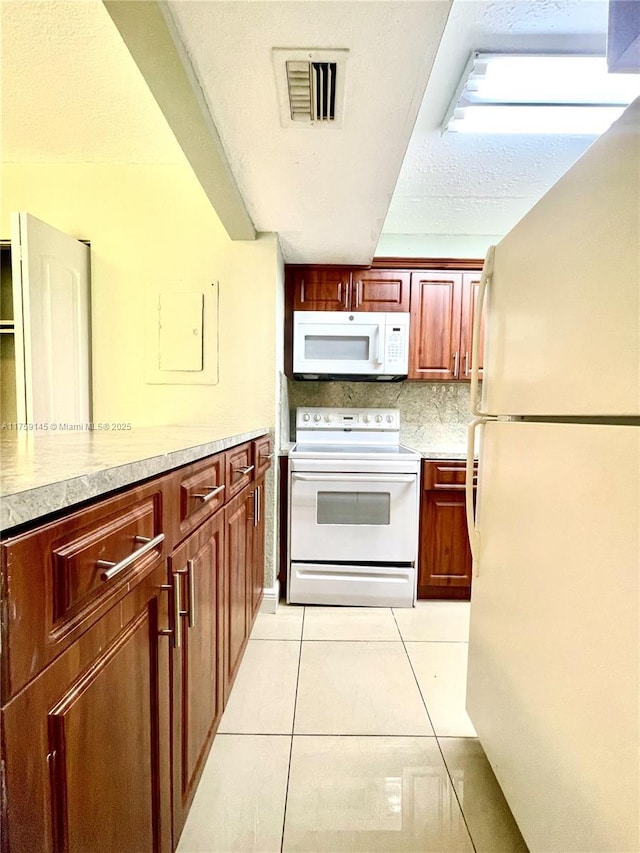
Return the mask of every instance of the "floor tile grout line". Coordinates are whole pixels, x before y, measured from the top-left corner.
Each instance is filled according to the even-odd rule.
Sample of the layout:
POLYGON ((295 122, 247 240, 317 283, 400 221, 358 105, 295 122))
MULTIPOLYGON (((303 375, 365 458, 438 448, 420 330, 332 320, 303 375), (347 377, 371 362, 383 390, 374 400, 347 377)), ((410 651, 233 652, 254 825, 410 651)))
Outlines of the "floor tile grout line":
POLYGON ((293 747, 297 702, 300 674, 302 647, 304 632, 304 623, 306 608, 303 607, 302 621, 300 634, 298 663, 292 721, 290 738, 291 736, 287 776, 282 824, 282 831, 280 853, 283 853, 288 799, 291 770, 292 755, 293 747))
MULTIPOLYGON (((443 762, 444 767, 450 782, 451 788, 458 804, 462 818, 466 828, 474 853, 478 853, 465 814, 452 778, 450 770, 439 742, 438 736, 433 725, 425 699, 408 651, 403 637, 402 639, 403 647, 417 687, 422 700, 428 718, 433 730, 437 746, 443 762)), ((394 620, 396 619, 392 609, 394 620)))

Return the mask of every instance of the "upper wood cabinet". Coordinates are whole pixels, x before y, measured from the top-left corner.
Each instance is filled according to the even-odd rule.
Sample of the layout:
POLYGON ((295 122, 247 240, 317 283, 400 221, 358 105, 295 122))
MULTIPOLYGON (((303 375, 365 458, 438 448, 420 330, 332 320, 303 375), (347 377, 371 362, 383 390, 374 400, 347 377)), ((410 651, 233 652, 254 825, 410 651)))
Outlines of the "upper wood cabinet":
POLYGON ((364 269, 354 269, 326 266, 328 267, 291 267, 288 272, 288 286, 290 290, 290 302, 294 311, 306 310, 321 311, 359 311, 376 312, 409 311, 410 273, 390 270, 364 269))
POLYGON ((400 311, 405 312, 409 311, 410 299, 410 273, 381 270, 367 270, 352 273, 352 310, 359 311, 386 312, 400 311))
MULTIPOLYGON (((471 374, 472 336, 480 273, 466 273, 449 270, 431 270, 411 273, 411 314, 409 371, 408 378, 435 381, 470 380, 471 374)), ((482 360, 484 320, 481 324, 480 356, 482 360)), ((480 365, 482 376, 482 361, 480 365)))

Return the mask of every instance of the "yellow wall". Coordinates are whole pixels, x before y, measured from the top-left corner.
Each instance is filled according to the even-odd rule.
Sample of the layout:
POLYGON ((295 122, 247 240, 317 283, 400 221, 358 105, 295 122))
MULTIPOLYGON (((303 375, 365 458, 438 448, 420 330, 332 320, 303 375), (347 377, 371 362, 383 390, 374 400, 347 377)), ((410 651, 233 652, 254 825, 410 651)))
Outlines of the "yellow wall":
POLYGON ((64 232, 91 241, 92 261, 94 420, 129 421, 135 425, 185 423, 214 423, 234 432, 265 426, 273 429, 276 422, 276 332, 280 258, 276 235, 261 235, 256 242, 231 243, 188 165, 108 164, 50 165, 5 164, 2 168, 2 213, 0 237, 10 237, 9 211, 26 210, 64 232), (215 386, 179 385, 150 385, 145 382, 145 316, 148 286, 199 284, 219 280, 220 294, 219 335, 220 347, 219 384, 215 386))

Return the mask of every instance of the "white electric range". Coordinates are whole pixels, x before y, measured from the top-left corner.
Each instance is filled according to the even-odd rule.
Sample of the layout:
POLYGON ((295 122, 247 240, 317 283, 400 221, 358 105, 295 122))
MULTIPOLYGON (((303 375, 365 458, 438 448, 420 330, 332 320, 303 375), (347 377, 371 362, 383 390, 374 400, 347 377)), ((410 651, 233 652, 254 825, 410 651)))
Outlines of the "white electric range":
POLYGON ((296 411, 297 442, 289 455, 289 547, 287 599, 290 603, 335 605, 412 607, 415 603, 418 539, 420 455, 400 444, 400 417, 397 409, 318 408, 303 407, 296 411))

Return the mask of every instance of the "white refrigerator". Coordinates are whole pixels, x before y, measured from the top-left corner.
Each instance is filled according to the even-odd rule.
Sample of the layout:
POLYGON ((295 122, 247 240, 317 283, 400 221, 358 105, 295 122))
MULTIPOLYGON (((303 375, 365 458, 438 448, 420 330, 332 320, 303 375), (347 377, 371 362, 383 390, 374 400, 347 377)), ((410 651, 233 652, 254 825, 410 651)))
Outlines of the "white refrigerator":
POLYGON ((634 853, 640 849, 640 676, 639 589, 640 563, 640 99, 605 133, 487 256, 480 293, 487 311, 484 378, 479 398, 476 369, 471 398, 476 418, 470 428, 470 448, 479 447, 479 476, 475 509, 470 482, 467 503, 474 564, 466 708, 531 853, 634 853))

